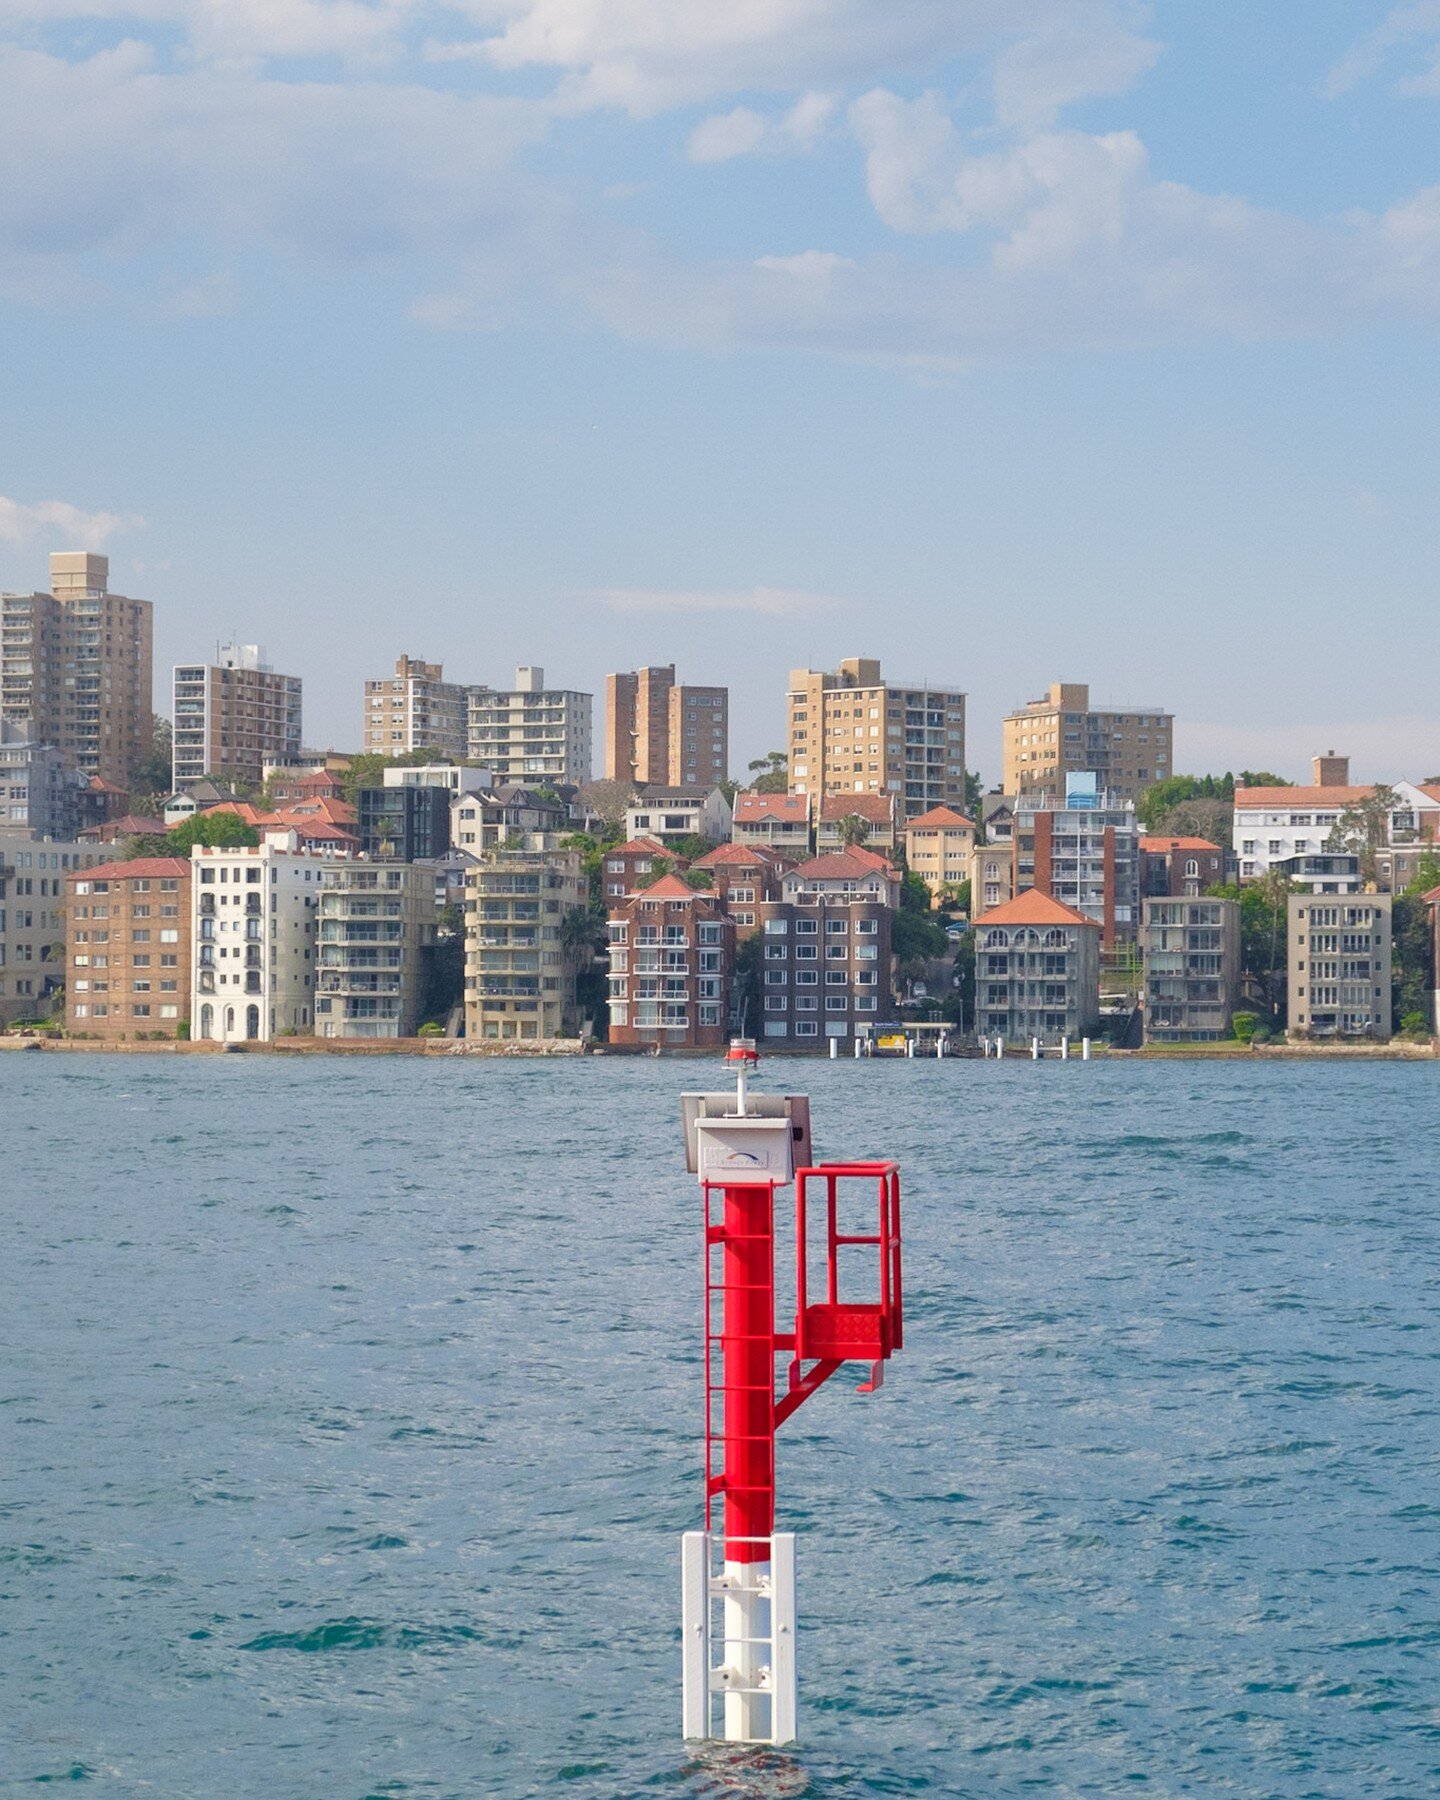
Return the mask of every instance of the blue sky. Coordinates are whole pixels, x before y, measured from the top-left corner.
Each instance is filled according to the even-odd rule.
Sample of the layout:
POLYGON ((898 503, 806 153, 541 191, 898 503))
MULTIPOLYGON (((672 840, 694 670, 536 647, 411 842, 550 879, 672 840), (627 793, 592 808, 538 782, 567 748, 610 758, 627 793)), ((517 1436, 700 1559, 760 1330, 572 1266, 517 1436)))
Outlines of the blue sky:
POLYGON ((506 681, 515 662, 542 661, 554 682, 601 691, 606 669, 674 659, 686 678, 731 683, 737 761, 781 743, 785 671, 863 653, 969 690, 971 764, 996 776, 1001 713, 1057 679, 1088 680, 1096 697, 1173 709, 1181 767, 1267 766, 1300 775, 1314 749, 1350 748, 1362 776, 1440 773, 1435 664, 1440 284, 1440 2, 1181 5, 1075 0, 319 0, 0 0, 0 585, 37 586, 51 547, 104 548, 116 587, 156 601, 158 673, 235 633, 305 680, 308 740, 354 744, 363 682, 403 652, 441 658, 457 679, 506 681))

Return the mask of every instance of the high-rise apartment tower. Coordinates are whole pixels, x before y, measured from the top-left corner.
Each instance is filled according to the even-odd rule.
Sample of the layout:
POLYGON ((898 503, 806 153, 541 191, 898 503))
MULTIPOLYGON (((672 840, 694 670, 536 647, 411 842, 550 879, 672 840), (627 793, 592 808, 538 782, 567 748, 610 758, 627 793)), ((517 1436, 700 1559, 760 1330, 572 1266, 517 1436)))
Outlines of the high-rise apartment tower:
POLYGON ((1147 786, 1172 774, 1173 716, 1152 707, 1091 709, 1087 684, 1052 683, 1046 696, 1005 717, 1003 724, 1003 791, 1008 794, 1064 794, 1066 773, 1093 770, 1101 787, 1123 800, 1135 800, 1147 786))
POLYGON ((302 739, 302 684, 300 678, 276 673, 265 661, 261 645, 218 646, 214 663, 177 665, 173 672, 173 722, 172 785, 177 792, 208 775, 258 786, 268 762, 283 762, 300 754, 302 739))
POLYGON ((792 670, 788 696, 789 790, 798 794, 890 793, 899 797, 903 818, 913 818, 940 804, 965 808, 965 693, 924 683, 885 682, 877 659, 847 658, 835 672, 792 670))
POLYGON ((51 592, 0 596, 0 715, 27 728, 33 741, 54 746, 75 767, 125 788, 134 767, 149 750, 152 734, 152 604, 108 591, 108 557, 84 552, 59 552, 50 556, 51 592))
POLYGON ((646 785, 681 787, 719 785, 728 775, 728 691, 725 687, 677 684, 673 664, 611 674, 607 678, 607 713, 604 763, 606 778, 646 785))

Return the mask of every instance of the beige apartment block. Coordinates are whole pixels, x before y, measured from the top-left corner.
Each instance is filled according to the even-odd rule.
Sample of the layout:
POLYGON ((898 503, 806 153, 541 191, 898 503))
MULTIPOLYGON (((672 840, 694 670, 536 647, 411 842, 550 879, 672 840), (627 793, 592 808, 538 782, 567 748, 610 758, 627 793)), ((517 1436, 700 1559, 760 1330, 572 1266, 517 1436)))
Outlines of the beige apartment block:
POLYGON ((791 671, 788 695, 789 788, 796 794, 890 793, 897 797, 903 818, 911 819, 938 805, 963 807, 965 796, 965 694, 926 683, 885 682, 878 659, 847 658, 834 673, 802 669, 791 671))
POLYGON ((0 1024, 7 1025, 19 1019, 48 1020, 62 1010, 66 973, 68 876, 113 859, 112 846, 35 836, 29 829, 0 831, 0 1024))
POLYGON ((1167 778, 1173 771, 1173 716, 1154 707, 1092 708, 1087 684, 1052 683, 1046 696, 1007 716, 1003 722, 1003 791, 1008 794, 1064 796, 1067 772, 1094 771, 1100 788, 1132 802, 1152 782, 1167 778))
POLYGON ((972 888, 971 910, 973 916, 1006 904, 1017 895, 1016 873, 1017 847, 1012 836, 976 845, 971 855, 969 876, 972 888))
POLYGON ((468 759, 494 771, 496 782, 538 785, 582 785, 591 779, 593 698, 589 693, 546 688, 543 667, 533 665, 517 667, 514 688, 508 691, 476 686, 468 694, 468 759))
POLYGON ((421 749, 436 752, 436 760, 464 760, 467 748, 469 690, 465 685, 443 680, 443 665, 403 655, 397 659, 393 676, 365 682, 363 748, 367 752, 393 756, 421 749))
POLYGON ((51 592, 0 595, 0 716, 26 726, 35 742, 54 746, 79 770, 128 788, 133 768, 149 750, 152 733, 152 605, 108 591, 108 558, 84 552, 62 552, 50 556, 51 592))
POLYGON ((1392 1028, 1391 997, 1392 965, 1391 896, 1367 893, 1344 895, 1291 894, 1288 904, 1288 968, 1289 1036, 1300 1039, 1389 1038, 1392 1028))
POLYGON ((419 1024, 425 950, 435 942, 437 925, 435 862, 396 864, 339 860, 322 870, 318 912, 318 972, 315 1005, 316 1036, 328 1038, 407 1038, 414 1035, 419 1024))
POLYGON ((276 673, 266 661, 262 645, 229 645, 218 647, 214 663, 177 665, 173 672, 172 788, 177 793, 207 777, 259 786, 267 765, 299 756, 302 744, 302 684, 300 678, 276 673))
POLYGON ((973 822, 952 807, 936 807, 910 821, 905 830, 906 860, 909 870, 926 883, 934 904, 940 904, 946 896, 971 878, 971 861, 975 848, 976 830, 973 822))
POLYGON ((728 690, 724 687, 677 684, 673 664, 608 675, 604 760, 605 777, 645 786, 713 786, 728 778, 728 690))
POLYGON ((540 848, 483 852, 466 877, 465 1015, 468 1040, 536 1039, 574 1037, 580 1031, 574 983, 582 947, 572 943, 568 917, 588 904, 588 885, 579 851, 540 848))
POLYGON ((158 1036, 177 1038, 191 1017, 191 862, 183 857, 159 857, 107 863, 68 876, 69 918, 67 970, 67 1008, 69 1030, 108 1042, 158 1036))

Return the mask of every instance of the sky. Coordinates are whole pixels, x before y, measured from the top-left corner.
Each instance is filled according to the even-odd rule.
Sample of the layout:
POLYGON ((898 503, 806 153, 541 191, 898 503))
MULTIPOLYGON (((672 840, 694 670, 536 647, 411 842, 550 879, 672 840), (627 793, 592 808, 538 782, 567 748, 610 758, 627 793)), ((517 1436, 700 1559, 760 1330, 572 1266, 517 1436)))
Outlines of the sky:
POLYGON ((1288 0, 725 0, 0 0, 0 588, 41 587, 52 548, 104 550, 114 588, 155 602, 157 705, 168 711, 169 667, 236 637, 304 679, 307 742, 356 747, 363 684, 404 653, 443 661, 450 678, 508 686, 516 663, 601 696, 607 670, 673 660, 682 679, 732 686, 732 758, 739 766, 783 743, 786 672, 858 654, 970 693, 968 759, 988 783, 999 775, 1000 717, 1056 680, 1089 681, 1093 700, 1173 711, 1180 769, 1266 768, 1301 777, 1316 750, 1350 751, 1357 779, 1440 773, 1435 627, 1440 515, 1440 1, 1288 0))

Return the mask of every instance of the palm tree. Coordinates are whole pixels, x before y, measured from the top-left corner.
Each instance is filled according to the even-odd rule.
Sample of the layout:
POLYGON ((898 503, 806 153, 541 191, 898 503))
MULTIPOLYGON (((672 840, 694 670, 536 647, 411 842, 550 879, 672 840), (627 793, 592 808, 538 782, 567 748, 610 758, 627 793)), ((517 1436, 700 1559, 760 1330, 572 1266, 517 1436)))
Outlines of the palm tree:
POLYGON ((871 826, 860 814, 850 813, 841 818, 837 828, 842 845, 847 849, 864 845, 870 834, 871 826))

